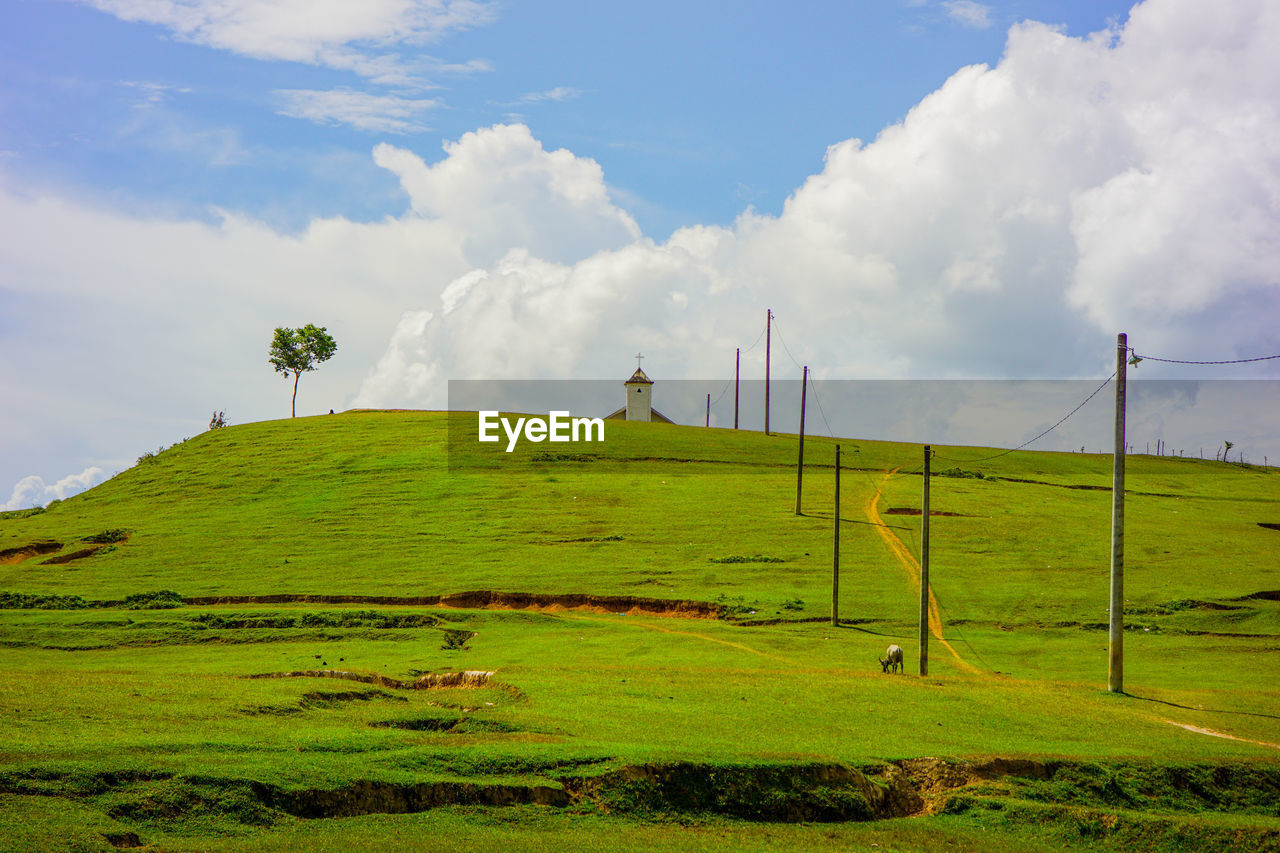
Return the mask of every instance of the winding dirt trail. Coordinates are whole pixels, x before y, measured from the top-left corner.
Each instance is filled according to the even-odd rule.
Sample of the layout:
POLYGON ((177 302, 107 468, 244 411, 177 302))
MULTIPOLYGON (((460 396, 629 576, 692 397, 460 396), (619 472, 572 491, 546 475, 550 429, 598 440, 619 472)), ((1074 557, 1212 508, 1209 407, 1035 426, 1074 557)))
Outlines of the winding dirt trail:
MULTIPOLYGON (((906 546, 882 520, 878 507, 884 485, 899 469, 895 468, 886 473, 865 505, 864 509, 867 517, 885 542, 890 551, 905 570, 918 595, 919 594, 921 569, 919 563, 906 546)), ((931 634, 952 656, 958 668, 969 674, 983 674, 981 670, 964 660, 947 640, 943 637, 943 626, 934 592, 930 588, 929 593, 928 620, 931 634)))

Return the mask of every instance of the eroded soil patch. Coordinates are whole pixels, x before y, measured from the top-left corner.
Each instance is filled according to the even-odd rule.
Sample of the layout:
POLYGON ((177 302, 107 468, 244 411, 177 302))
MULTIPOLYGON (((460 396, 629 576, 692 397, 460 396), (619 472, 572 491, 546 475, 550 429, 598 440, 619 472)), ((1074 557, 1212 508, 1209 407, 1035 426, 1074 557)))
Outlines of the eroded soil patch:
MULTIPOLYGON (((922 508, 902 507, 892 507, 884 510, 883 514, 887 515, 908 516, 922 516, 922 508)), ((942 516, 947 517, 970 517, 956 512, 930 509, 930 517, 942 516)))
MULTIPOLYGON (((551 594, 480 590, 440 595, 404 597, 400 596, 327 595, 321 594, 288 594, 184 597, 183 601, 189 605, 310 603, 317 604, 370 604, 444 607, 466 609, 518 609, 555 611, 578 609, 604 613, 623 613, 701 618, 719 618, 724 607, 717 603, 629 596, 594 595, 581 593, 551 594)), ((106 607, 114 602, 102 602, 106 607)))
POLYGON ((67 554, 61 554, 42 561, 42 564, 49 565, 54 565, 65 564, 77 560, 93 556, 108 547, 107 545, 93 545, 88 547, 71 552, 67 554))
POLYGON ((308 818, 350 817, 371 814, 398 814, 422 812, 434 808, 457 805, 480 806, 542 805, 563 807, 570 803, 569 795, 563 788, 547 785, 517 785, 443 781, 409 784, 361 781, 335 789, 290 790, 254 782, 253 790, 263 804, 297 817, 308 818))
POLYGON ((412 731, 422 731, 457 734, 496 733, 513 733, 521 730, 516 727, 501 722, 465 716, 454 718, 438 718, 398 719, 373 722, 369 724, 376 728, 391 728, 412 731))
POLYGON ((326 670, 307 670, 254 674, 244 677, 253 679, 266 678, 287 678, 302 677, 342 679, 394 689, 415 690, 450 688, 475 688, 489 686, 493 671, 481 671, 477 670, 445 673, 426 673, 412 680, 396 679, 374 673, 359 673, 341 670, 324 669, 326 670))
MULTIPOLYGON (((648 820, 681 821, 719 815, 762 822, 851 821, 966 813, 981 822, 1030 822, 1085 841, 1106 838, 1118 844, 1132 840, 1143 849, 1280 850, 1275 804, 1280 798, 1280 765, 1252 763, 1172 766, 1005 758, 965 761, 918 758, 859 768, 840 764, 768 765, 723 765, 686 762, 625 766, 597 775, 583 775, 582 766, 601 762, 595 758, 497 771, 534 776, 528 783, 454 777, 413 783, 360 780, 329 788, 290 788, 267 782, 127 771, 89 775, 34 769, 0 774, 0 792, 82 801, 126 825, 118 829, 142 840, 154 828, 190 835, 193 826, 216 835, 241 832, 244 826, 267 826, 289 816, 312 819, 420 812, 443 806, 541 805, 580 813, 613 814, 648 820)), ((422 725, 421 730, 452 731, 462 724, 449 719, 422 725)))
POLYGON ((1232 600, 1242 601, 1253 600, 1280 601, 1280 590, 1264 590, 1242 596, 1232 600))
POLYGON ((28 558, 56 552, 62 548, 64 544, 51 540, 44 540, 17 547, 0 550, 0 565, 10 565, 20 563, 28 558))

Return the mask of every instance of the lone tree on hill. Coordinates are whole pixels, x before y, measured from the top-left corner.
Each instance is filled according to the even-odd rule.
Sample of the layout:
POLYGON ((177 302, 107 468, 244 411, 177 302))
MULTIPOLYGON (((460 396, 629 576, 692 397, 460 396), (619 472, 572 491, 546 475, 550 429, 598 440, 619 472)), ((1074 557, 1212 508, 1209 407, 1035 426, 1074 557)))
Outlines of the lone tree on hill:
POLYGON ((276 327, 269 353, 269 360, 276 370, 287 378, 291 371, 294 376, 294 385, 291 417, 296 417, 296 400, 298 381, 302 372, 314 370, 317 364, 327 361, 336 351, 337 345, 333 338, 326 332, 326 328, 309 324, 297 329, 276 327))

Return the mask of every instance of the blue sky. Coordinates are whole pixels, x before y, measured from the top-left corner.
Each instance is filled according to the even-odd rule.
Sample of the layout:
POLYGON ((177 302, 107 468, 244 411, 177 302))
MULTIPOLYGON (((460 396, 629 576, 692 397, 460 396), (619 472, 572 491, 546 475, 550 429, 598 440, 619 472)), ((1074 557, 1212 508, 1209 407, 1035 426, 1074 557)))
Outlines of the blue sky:
POLYGON ((554 2, 493 4, 485 21, 421 45, 391 45, 388 50, 429 58, 430 64, 479 65, 486 70, 424 71, 421 86, 380 85, 352 71, 244 54, 183 39, 163 24, 126 21, 82 3, 4 0, 6 25, 0 32, 0 70, 6 119, 0 129, 0 146, 21 163, 22 179, 138 209, 206 216, 211 205, 243 211, 283 228, 301 228, 313 217, 340 215, 365 221, 399 213, 405 204, 397 181, 369 161, 368 149, 386 137, 434 160, 442 141, 497 122, 523 121, 549 150, 563 147, 600 162, 609 183, 648 235, 661 240, 682 224, 729 223, 749 204, 770 214, 820 164, 827 145, 849 137, 871 140, 962 66, 999 60, 1009 25, 1026 18, 1048 22, 1080 36, 1126 17, 1129 2, 1018 2, 984 6, 985 13, 939 3, 554 2), (396 133, 283 116, 279 90, 342 91, 438 102, 406 120, 419 128, 396 133))
MULTIPOLYGON (((1204 361, 1280 353, 1280 6, 1269 0, 1111 2, 930 0, 830 3, 535 3, 432 0, 0 0, 0 469, 0 506, 25 506, 69 495, 129 466, 142 452, 202 431, 215 408, 235 423, 288 416, 288 392, 264 358, 274 326, 325 325, 339 340, 338 356, 300 383, 300 416, 354 407, 443 407, 448 379, 593 379, 625 376, 637 349, 657 379, 717 379, 731 374, 734 348, 750 346, 770 308, 795 355, 824 379, 1102 379, 1112 368, 1117 331, 1144 355, 1204 361)), ((1146 362, 1143 378, 1280 379, 1280 361, 1223 369, 1146 362)), ((1189 446, 1200 437, 1159 434, 1160 418, 1145 416, 1152 438, 1189 446)), ((763 372, 754 350, 743 370, 763 372)))

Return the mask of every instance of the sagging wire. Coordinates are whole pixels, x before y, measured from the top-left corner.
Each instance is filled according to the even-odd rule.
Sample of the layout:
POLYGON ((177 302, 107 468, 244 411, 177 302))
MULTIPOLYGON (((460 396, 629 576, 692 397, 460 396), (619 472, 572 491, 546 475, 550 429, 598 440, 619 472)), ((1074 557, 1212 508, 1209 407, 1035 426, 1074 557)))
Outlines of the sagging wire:
POLYGON ((1130 346, 1129 351, 1132 355, 1129 361, 1130 365, 1136 366, 1140 361, 1147 360, 1164 363, 1194 365, 1222 365, 1248 363, 1280 359, 1280 354, 1267 356, 1230 360, 1205 361, 1180 360, 1140 355, 1130 346))
POLYGON ((1006 450, 990 456, 972 459, 960 459, 942 456, 935 453, 934 458, 944 461, 962 463, 966 464, 987 461, 998 458, 1023 449, 1053 431, 1083 407, 1115 378, 1116 374, 1114 372, 1078 405, 1050 427, 1017 447, 1006 450))

